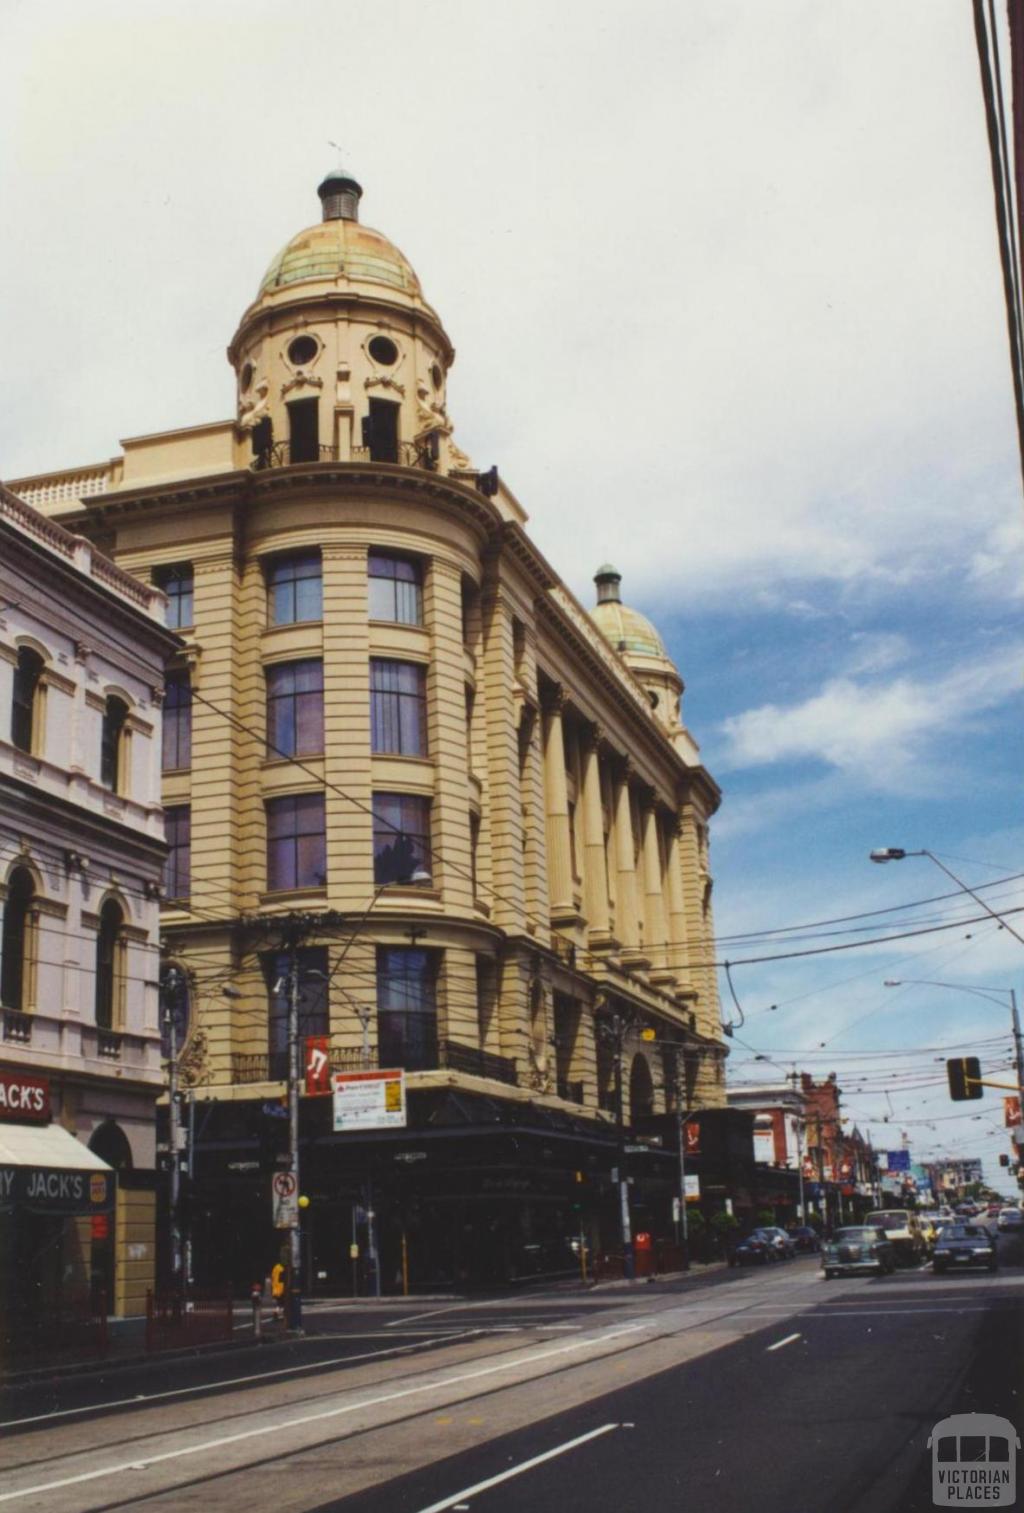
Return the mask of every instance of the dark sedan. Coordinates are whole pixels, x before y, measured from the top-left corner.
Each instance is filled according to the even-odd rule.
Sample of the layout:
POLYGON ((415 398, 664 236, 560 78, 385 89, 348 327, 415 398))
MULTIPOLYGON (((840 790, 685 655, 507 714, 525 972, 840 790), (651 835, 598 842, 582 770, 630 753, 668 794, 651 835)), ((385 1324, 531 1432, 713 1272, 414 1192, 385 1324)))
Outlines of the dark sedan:
POLYGON ((735 1259, 737 1264, 766 1264, 780 1259, 779 1250, 774 1238, 767 1230, 758 1228, 752 1231, 750 1235, 739 1241, 735 1248, 735 1259))
POLYGON ((981 1267, 991 1272, 997 1271, 998 1263, 994 1240, 988 1230, 980 1225, 968 1224, 956 1224, 945 1227, 935 1245, 932 1262, 934 1274, 941 1274, 954 1269, 958 1270, 973 1267, 981 1267))
POLYGON ((816 1253, 820 1248, 821 1243, 820 1238, 816 1230, 810 1226, 794 1226, 787 1231, 798 1253, 816 1253))
POLYGON ((826 1280, 846 1272, 867 1271, 882 1274, 890 1274, 895 1270, 896 1260, 895 1248, 883 1229, 872 1226, 852 1226, 839 1229, 822 1247, 822 1269, 826 1280))

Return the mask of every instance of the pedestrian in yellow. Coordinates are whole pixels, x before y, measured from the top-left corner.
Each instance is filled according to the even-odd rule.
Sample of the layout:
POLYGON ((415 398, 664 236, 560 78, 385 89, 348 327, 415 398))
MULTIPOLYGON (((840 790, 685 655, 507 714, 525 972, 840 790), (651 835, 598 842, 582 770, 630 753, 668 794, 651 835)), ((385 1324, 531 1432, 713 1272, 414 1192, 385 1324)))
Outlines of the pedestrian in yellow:
POLYGON ((276 1319, 283 1319, 285 1298, 287 1283, 287 1268, 280 1259, 271 1270, 271 1290, 276 1319))

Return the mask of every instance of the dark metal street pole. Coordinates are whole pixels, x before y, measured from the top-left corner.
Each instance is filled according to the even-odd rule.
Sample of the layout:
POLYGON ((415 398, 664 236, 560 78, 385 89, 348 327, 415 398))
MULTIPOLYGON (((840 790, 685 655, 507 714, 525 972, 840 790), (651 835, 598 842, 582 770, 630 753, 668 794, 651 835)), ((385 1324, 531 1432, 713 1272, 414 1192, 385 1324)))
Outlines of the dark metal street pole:
POLYGON ((287 977, 289 1014, 288 1025, 289 1058, 288 1067, 289 1166, 294 1182, 293 1200, 295 1204, 292 1221, 289 1227, 289 1327, 296 1331, 301 1329, 302 1315, 301 1282, 301 1240, 300 1217, 297 1201, 300 1189, 299 1122, 299 1090, 300 1064, 299 1029, 299 965, 297 935, 292 932, 291 955, 287 977))
POLYGON ((168 1124, 170 1151, 170 1222, 171 1280, 174 1287, 180 1287, 182 1267, 182 1241, 180 1219, 180 1198, 179 1115, 177 1078, 177 1028, 174 1007, 174 991, 178 984, 179 969, 172 967, 164 975, 161 982, 163 1023, 168 1035, 169 1055, 168 1091, 169 1095, 168 1124))

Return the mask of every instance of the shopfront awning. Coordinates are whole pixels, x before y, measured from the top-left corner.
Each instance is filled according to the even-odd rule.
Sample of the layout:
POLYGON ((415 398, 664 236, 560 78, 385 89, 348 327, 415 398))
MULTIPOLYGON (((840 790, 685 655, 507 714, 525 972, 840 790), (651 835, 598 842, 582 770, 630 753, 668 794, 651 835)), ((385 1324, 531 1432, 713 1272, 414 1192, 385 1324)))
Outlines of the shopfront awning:
POLYGON ((0 1210, 21 1205, 34 1211, 55 1214, 88 1214, 108 1212, 113 1206, 115 1194, 115 1175, 109 1165, 58 1124, 43 1126, 0 1124, 0 1210))

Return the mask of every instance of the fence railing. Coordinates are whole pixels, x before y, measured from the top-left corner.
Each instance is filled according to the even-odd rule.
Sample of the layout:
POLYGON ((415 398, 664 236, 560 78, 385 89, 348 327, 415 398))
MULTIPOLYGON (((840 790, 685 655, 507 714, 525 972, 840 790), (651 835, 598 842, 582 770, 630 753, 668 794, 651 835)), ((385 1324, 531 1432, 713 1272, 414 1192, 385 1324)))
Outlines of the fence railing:
POLYGON ((146 1307, 146 1351, 150 1353, 214 1343, 229 1342, 233 1340, 233 1301, 231 1295, 201 1294, 148 1291, 146 1307))
MULTIPOLYGON (((515 1060, 449 1039, 442 1039, 437 1044, 436 1067, 494 1080, 513 1086, 518 1083, 515 1060)), ((231 1078, 235 1084, 244 1084, 287 1080, 287 1053, 282 1052, 264 1053, 233 1053, 231 1057, 231 1078)), ((359 1047, 335 1047, 330 1050, 330 1070, 340 1072, 379 1068, 380 1063, 376 1050, 372 1049, 367 1059, 359 1047)), ((578 1084, 581 1094, 575 1101, 582 1102, 582 1084, 578 1084)), ((431 1070, 417 1065, 416 1070, 431 1070)))

